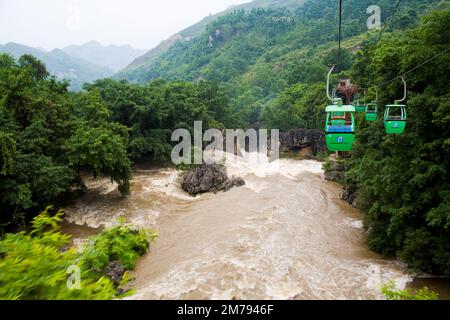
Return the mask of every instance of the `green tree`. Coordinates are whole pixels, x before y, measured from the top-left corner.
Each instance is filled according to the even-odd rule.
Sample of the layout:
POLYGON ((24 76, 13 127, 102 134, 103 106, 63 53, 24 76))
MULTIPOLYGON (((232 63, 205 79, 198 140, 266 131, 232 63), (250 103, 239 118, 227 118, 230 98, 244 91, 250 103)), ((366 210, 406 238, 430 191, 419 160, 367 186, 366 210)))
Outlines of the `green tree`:
POLYGON ((2 211, 0 222, 3 226, 14 224, 24 224, 35 212, 53 203, 62 201, 66 193, 80 181, 79 173, 87 169, 95 174, 110 177, 119 183, 122 191, 126 191, 130 177, 130 164, 126 151, 128 133, 126 128, 112 121, 110 112, 103 104, 98 94, 80 94, 73 97, 67 91, 68 83, 59 82, 47 72, 43 64, 31 56, 22 56, 17 63, 9 55, 0 55, 0 204, 2 211), (73 100, 78 100, 81 104, 76 105, 73 100))

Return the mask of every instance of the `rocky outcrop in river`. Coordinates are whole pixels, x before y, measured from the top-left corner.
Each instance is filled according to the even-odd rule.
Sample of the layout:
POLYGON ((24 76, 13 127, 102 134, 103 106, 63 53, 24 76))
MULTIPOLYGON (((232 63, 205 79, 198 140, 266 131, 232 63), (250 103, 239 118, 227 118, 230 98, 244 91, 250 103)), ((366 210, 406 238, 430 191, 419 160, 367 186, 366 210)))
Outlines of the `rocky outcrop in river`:
POLYGON ((324 167, 324 172, 325 170, 324 176, 326 180, 331 181, 337 182, 343 184, 345 183, 345 163, 342 161, 338 161, 333 159, 329 159, 326 163, 324 167))
POLYGON ((344 186, 344 190, 339 194, 340 199, 344 200, 350 204, 355 208, 359 207, 357 201, 358 197, 358 192, 357 187, 346 175, 346 170, 350 169, 346 165, 344 161, 329 158, 324 167, 324 175, 325 179, 329 181, 333 181, 341 184, 344 186))
POLYGON ((190 171, 185 172, 182 176, 182 188, 191 195, 195 195, 208 192, 212 192, 227 191, 236 186, 238 187, 245 185, 245 181, 241 178, 237 177, 228 177, 225 167, 218 165, 205 165, 207 164, 197 167, 190 171))
POLYGON ((327 150, 325 138, 323 131, 314 129, 293 129, 287 132, 280 132, 280 152, 295 152, 302 151, 306 155, 316 155, 323 152, 326 152, 327 150))

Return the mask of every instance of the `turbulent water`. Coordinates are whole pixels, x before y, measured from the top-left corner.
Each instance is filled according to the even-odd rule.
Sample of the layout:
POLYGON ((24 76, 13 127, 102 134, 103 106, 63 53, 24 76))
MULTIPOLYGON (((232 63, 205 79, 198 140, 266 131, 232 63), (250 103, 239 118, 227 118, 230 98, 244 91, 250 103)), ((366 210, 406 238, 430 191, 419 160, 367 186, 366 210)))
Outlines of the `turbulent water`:
POLYGON ((149 253, 139 261, 133 285, 137 292, 133 299, 372 299, 384 298, 380 292, 381 284, 394 280, 401 289, 412 279, 403 265, 395 261, 383 259, 368 249, 365 242, 360 213, 339 199, 340 185, 324 181, 321 163, 310 161, 281 160, 274 163, 265 163, 258 165, 243 161, 227 165, 229 175, 242 176, 246 181, 246 186, 224 193, 210 194, 192 198, 179 189, 178 173, 174 169, 139 168, 135 171, 132 183, 132 196, 121 199, 116 187, 107 181, 91 181, 89 186, 92 191, 67 209, 69 222, 92 227, 108 226, 116 223, 118 217, 123 217, 140 227, 152 227, 159 230, 160 237, 149 253))

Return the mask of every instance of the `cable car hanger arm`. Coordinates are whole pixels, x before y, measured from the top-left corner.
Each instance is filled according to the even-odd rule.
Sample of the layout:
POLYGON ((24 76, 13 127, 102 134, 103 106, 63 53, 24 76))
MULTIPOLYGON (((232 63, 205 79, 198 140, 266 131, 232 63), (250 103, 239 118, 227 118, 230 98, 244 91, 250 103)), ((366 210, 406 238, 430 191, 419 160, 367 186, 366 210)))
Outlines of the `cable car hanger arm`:
POLYGON ((330 95, 329 89, 330 87, 330 78, 333 71, 335 67, 335 65, 333 65, 328 74, 327 79, 327 89, 326 87, 327 96, 330 101, 334 101, 333 99, 330 95))
POLYGON ((404 86, 404 95, 402 99, 400 100, 398 100, 398 102, 402 102, 406 100, 407 96, 407 84, 405 78, 402 76, 401 78, 403 82, 404 86))

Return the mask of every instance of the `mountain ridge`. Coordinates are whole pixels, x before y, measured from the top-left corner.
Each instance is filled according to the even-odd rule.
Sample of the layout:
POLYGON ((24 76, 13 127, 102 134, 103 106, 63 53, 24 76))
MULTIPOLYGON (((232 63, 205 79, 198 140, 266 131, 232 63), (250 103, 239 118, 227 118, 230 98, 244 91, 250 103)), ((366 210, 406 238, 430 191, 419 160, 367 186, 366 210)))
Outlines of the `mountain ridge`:
POLYGON ((81 90, 84 83, 88 82, 92 82, 98 79, 110 77, 114 74, 113 70, 108 68, 96 65, 82 59, 69 55, 61 49, 54 49, 50 51, 46 51, 36 48, 13 42, 10 42, 4 45, 0 45, 0 53, 7 53, 17 59, 26 54, 30 54, 43 62, 46 66, 49 72, 58 78, 70 81, 70 90, 75 91, 81 90))
POLYGON ((100 66, 106 67, 115 71, 116 72, 124 68, 134 60, 143 54, 146 50, 136 49, 129 45, 109 45, 105 46, 97 41, 90 41, 80 45, 70 45, 61 49, 70 55, 100 66))

